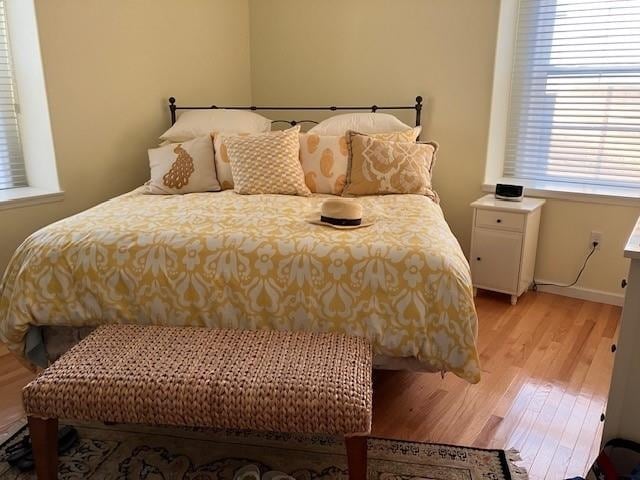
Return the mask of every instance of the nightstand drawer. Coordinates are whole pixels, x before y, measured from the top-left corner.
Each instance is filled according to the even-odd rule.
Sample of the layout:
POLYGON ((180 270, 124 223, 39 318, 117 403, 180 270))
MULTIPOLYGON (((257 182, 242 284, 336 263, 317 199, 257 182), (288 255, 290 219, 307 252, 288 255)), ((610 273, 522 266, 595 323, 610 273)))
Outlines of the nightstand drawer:
POLYGON ((492 228, 520 232, 524 231, 525 218, 525 214, 489 210, 477 209, 476 214, 476 225, 479 227, 492 228))

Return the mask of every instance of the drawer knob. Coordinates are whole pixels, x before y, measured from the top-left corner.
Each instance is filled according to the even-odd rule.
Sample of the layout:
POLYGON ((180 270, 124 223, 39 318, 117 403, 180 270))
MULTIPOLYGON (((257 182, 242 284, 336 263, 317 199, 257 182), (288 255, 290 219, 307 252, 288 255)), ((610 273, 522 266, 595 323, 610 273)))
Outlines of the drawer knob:
POLYGON ((481 257, 477 257, 477 261, 481 261, 481 257))
POLYGON ((621 288, 626 288, 627 284, 628 284, 626 279, 622 279, 621 284, 621 288))
POLYGON ((501 223, 502 220, 501 219, 497 219, 496 221, 497 223, 501 223))

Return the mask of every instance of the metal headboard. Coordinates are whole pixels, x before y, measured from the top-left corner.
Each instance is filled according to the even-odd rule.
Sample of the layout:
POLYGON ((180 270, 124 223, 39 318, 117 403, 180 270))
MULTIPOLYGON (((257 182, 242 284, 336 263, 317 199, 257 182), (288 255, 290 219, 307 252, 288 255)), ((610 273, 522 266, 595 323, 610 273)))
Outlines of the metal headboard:
MULTIPOLYGON (((415 126, 421 126, 421 116, 422 106, 423 99, 421 95, 415 98, 416 104, 407 106, 380 106, 376 105, 366 106, 320 106, 302 107, 298 106, 294 107, 278 106, 219 106, 215 105, 205 106, 177 106, 175 97, 169 97, 169 107, 171 119, 171 125, 175 124, 177 110, 190 110, 223 109, 248 110, 255 111, 259 110, 276 111, 339 111, 343 110, 356 111, 370 111, 375 113, 380 110, 415 110, 415 126)), ((316 124, 319 122, 312 120, 273 120, 272 123, 287 123, 292 126, 302 123, 309 123, 316 124)))

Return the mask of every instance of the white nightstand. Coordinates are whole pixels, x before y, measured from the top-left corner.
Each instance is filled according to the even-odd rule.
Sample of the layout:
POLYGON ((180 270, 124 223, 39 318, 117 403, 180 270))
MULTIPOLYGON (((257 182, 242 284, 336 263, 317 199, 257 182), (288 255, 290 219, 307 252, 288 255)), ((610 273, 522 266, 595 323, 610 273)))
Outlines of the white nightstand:
POLYGON ((541 199, 525 198, 520 202, 514 202, 498 200, 491 194, 477 200, 470 205, 474 210, 470 261, 474 292, 479 288, 505 293, 511 295, 511 303, 515 305, 519 296, 526 291, 533 282, 541 209, 546 200, 541 199))

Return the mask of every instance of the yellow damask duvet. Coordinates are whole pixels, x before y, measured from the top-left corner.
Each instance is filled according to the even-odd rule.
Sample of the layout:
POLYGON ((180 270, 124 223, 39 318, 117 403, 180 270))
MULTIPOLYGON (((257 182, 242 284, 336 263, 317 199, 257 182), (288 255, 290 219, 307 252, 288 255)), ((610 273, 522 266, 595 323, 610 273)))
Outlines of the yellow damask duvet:
POLYGON ((439 207, 427 197, 416 195, 371 196, 359 198, 367 215, 375 218, 374 226, 353 230, 340 230, 310 224, 304 219, 318 211, 326 194, 307 198, 276 195, 241 196, 231 191, 169 196, 146 195, 139 189, 46 227, 30 236, 17 250, 0 285, 0 338, 14 353, 24 356, 25 335, 32 325, 82 326, 109 323, 166 324, 232 328, 331 331, 369 337, 377 354, 397 358, 417 358, 430 371, 450 371, 471 382, 479 381, 480 372, 476 347, 477 323, 468 264, 439 207))

